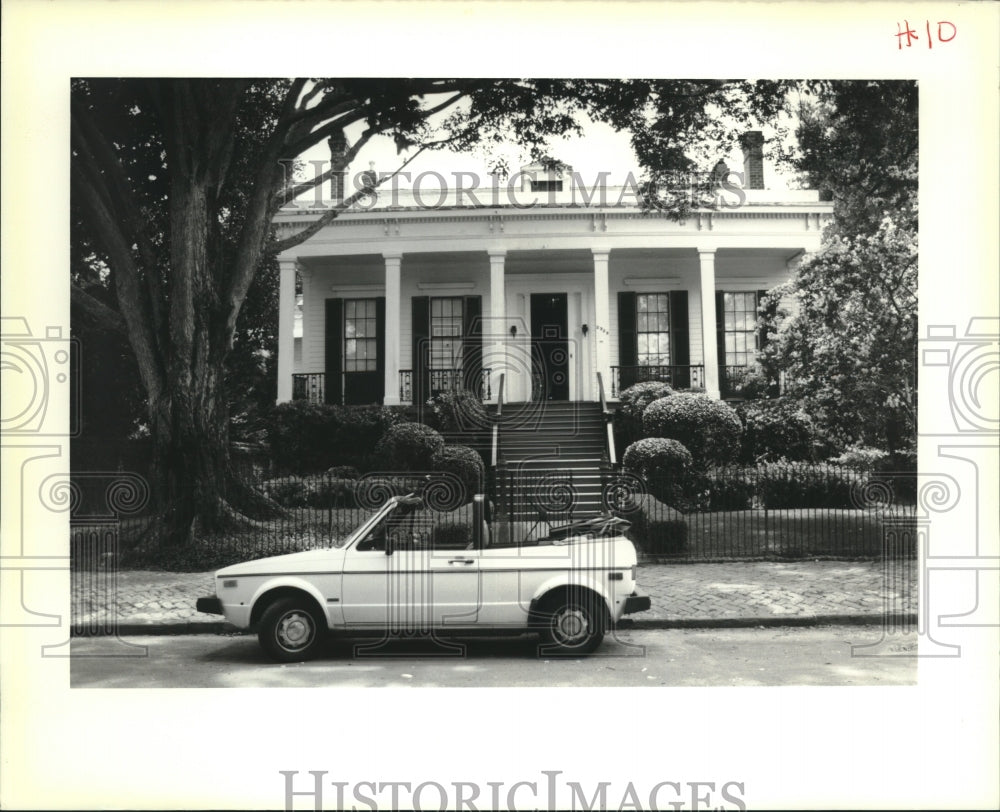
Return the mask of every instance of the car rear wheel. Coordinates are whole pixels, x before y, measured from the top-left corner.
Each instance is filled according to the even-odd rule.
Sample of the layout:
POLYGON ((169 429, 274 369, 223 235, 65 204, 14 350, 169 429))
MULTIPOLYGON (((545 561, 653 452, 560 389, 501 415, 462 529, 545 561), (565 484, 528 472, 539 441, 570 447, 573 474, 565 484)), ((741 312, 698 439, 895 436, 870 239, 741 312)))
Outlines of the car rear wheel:
POLYGON ((543 640, 546 644, 541 653, 548 655, 576 655, 587 654, 595 650, 602 642, 605 632, 605 618, 594 600, 582 595, 566 593, 551 603, 548 612, 544 617, 543 640))
POLYGON ((313 608, 306 599, 289 597, 276 600, 265 610, 260 623, 258 634, 259 641, 264 650, 274 659, 281 662, 294 662, 308 659, 315 655, 322 641, 324 625, 313 608))

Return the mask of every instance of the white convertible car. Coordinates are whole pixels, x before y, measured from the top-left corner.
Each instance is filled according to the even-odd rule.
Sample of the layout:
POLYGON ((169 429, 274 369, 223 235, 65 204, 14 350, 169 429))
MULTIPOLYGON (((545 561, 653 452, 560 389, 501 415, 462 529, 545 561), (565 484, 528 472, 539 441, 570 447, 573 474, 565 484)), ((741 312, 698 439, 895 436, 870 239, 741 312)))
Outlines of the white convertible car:
POLYGON ((607 630, 624 615, 649 609, 650 598, 636 594, 636 552, 632 543, 622 534, 628 523, 612 517, 597 517, 549 531, 544 538, 525 540, 525 526, 490 520, 488 504, 480 494, 473 501, 470 524, 443 523, 415 495, 392 497, 337 548, 308 551, 240 563, 217 571, 215 596, 198 599, 198 611, 222 615, 239 629, 257 628, 261 646, 277 661, 303 661, 318 651, 326 630, 358 635, 405 633, 476 634, 483 632, 538 632, 545 642, 544 654, 585 654, 599 646, 607 630))

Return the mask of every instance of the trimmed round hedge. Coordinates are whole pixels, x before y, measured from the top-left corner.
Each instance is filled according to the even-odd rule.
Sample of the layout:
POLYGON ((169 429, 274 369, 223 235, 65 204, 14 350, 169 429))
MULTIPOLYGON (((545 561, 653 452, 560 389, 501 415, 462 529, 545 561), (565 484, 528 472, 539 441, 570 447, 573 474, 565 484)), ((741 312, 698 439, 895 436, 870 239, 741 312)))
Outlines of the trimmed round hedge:
POLYGON ((713 464, 724 464, 734 460, 739 449, 742 425, 734 409, 727 404, 703 394, 685 393, 676 393, 649 404, 643 414, 643 430, 646 435, 676 440, 689 450, 697 467, 703 468, 713 464))
POLYGON ((648 381, 634 384, 621 391, 619 397, 620 405, 616 415, 619 419, 621 427, 630 441, 642 438, 642 416, 645 409, 650 403, 667 396, 672 395, 674 391, 668 383, 657 381, 648 381))
POLYGON ((679 477, 685 475, 690 469, 693 463, 692 455, 686 447, 676 440, 661 438, 646 438, 629 445, 622 458, 623 467, 646 478, 655 477, 679 477))
POLYGON ((470 502, 475 494, 482 492, 485 484, 485 466, 479 453, 470 447, 458 445, 447 445, 435 453, 431 460, 432 470, 453 473, 461 481, 464 491, 461 505, 470 502))
POLYGON ((437 431, 421 423, 406 422, 394 425, 387 430, 378 445, 378 454, 386 466, 397 470, 412 471, 431 470, 432 458, 445 447, 445 440, 437 431))

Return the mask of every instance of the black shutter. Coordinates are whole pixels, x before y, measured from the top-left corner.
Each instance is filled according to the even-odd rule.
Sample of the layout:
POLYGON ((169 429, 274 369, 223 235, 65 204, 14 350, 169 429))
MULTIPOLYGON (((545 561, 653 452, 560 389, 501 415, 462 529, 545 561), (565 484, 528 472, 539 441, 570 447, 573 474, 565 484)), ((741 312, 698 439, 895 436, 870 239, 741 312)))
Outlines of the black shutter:
POLYGON ((429 397, 430 390, 429 371, 429 348, 430 318, 429 297, 425 296, 412 297, 411 303, 412 325, 412 379, 413 401, 415 405, 422 406, 429 397))
POLYGON ((385 389, 385 334, 386 312, 386 297, 376 297, 376 367, 377 381, 375 382, 376 402, 380 404, 384 403, 385 389))
POLYGON ((719 386, 723 397, 727 391, 726 356, 725 333, 725 306, 724 291, 715 293, 716 300, 715 305, 717 355, 719 386))
POLYGON ((482 362, 483 352, 482 329, 482 296, 465 296, 464 301, 463 340, 463 386, 481 398, 484 387, 482 385, 482 362))
POLYGON ((632 292, 618 292, 618 324, 619 344, 618 353, 619 371, 618 392, 632 385, 638 379, 634 367, 638 364, 637 335, 636 295, 632 292))
POLYGON ((336 404, 341 404, 343 400, 342 375, 343 331, 343 298, 328 298, 326 302, 325 347, 325 399, 327 403, 336 404))
MULTIPOLYGON (((688 302, 688 294, 686 290, 671 291, 669 295, 670 309, 670 345, 671 349, 670 360, 671 365, 686 367, 690 364, 690 348, 688 302)), ((691 376, 688 368, 674 370, 672 377, 672 385, 681 388, 691 387, 691 376)))

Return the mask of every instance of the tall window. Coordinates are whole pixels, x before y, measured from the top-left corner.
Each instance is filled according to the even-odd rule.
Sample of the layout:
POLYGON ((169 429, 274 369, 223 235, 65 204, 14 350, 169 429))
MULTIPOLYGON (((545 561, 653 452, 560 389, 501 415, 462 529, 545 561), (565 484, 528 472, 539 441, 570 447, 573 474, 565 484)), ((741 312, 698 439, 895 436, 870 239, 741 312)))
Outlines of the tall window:
POLYGON ((756 329, 757 313, 757 292, 726 292, 722 294, 723 308, 722 318, 724 327, 725 365, 730 366, 748 366, 754 363, 758 349, 758 334, 756 329))
POLYGON ((637 341, 637 364, 643 366, 670 365, 670 305, 668 292, 656 294, 637 294, 636 299, 637 321, 636 329, 637 341))
POLYGON ((460 368, 462 364, 463 304, 463 297, 450 297, 448 298, 432 298, 430 302, 431 308, 430 331, 430 369, 435 370, 460 368))
POLYGON ((346 299, 344 303, 344 341, 343 368, 345 372, 372 372, 377 370, 376 309, 376 299, 346 299))

